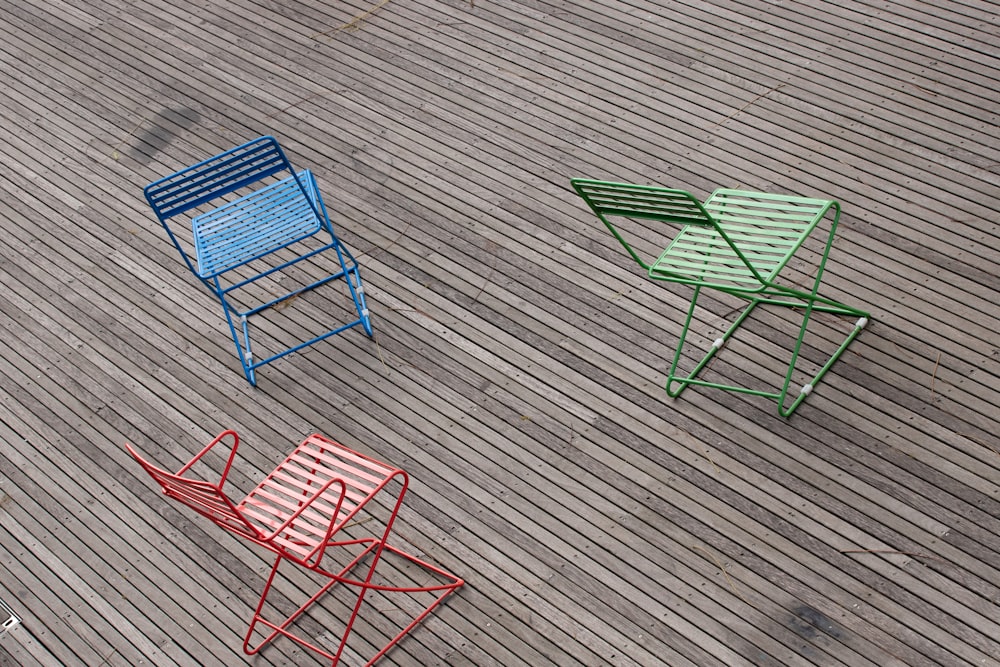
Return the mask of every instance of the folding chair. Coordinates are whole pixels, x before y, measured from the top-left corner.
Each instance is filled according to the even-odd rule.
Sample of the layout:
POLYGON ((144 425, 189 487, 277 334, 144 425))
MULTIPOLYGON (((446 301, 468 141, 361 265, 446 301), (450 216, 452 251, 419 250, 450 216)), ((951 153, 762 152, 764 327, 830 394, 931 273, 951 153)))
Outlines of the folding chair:
POLYGON ((819 288, 839 220, 840 208, 836 201, 719 188, 703 204, 683 190, 574 178, 570 184, 646 273, 650 279, 694 286, 694 292, 665 384, 668 395, 676 398, 688 385, 700 385, 776 399, 780 416, 791 415, 869 321, 869 314, 820 295, 819 288), (760 304, 801 309, 802 320, 783 382, 778 391, 755 389, 697 379, 700 372, 754 310, 760 304), (712 289, 748 300, 749 304, 688 374, 678 373, 678 366, 702 288, 712 289), (788 397, 809 321, 814 311, 858 318, 842 344, 793 398, 788 397), (776 283, 778 276, 812 233, 832 211, 832 223, 810 288, 798 289, 776 283), (652 261, 645 261, 619 230, 625 220, 647 220, 675 225, 681 229, 666 248, 652 261))
MULTIPOLYGON (((276 557, 244 639, 243 652, 253 655, 278 636, 287 637, 338 665, 368 594, 402 593, 412 600, 398 611, 412 619, 365 663, 369 666, 382 657, 453 592, 464 584, 463 580, 387 542, 408 486, 408 476, 403 470, 383 464, 316 434, 309 436, 241 501, 233 503, 223 489, 235 459, 240 439, 232 430, 220 434, 176 473, 170 473, 148 462, 126 443, 126 448, 166 494, 232 533, 272 551, 276 557), (336 648, 329 650, 293 632, 295 622, 330 589, 338 585, 357 594, 347 606, 353 607, 336 648), (316 575, 324 584, 291 614, 280 614, 281 620, 264 618, 278 606, 267 602, 281 566, 287 562, 316 575), (421 585, 406 586, 379 584, 375 579, 377 565, 393 560, 399 577, 406 569, 415 570, 421 585), (222 472, 216 483, 192 475, 195 464, 212 467, 201 459, 222 442, 222 472), (363 524, 366 535, 357 536, 363 524)), ((380 608, 378 618, 385 624, 396 615, 380 608)))
POLYGON ((263 136, 149 184, 144 190, 145 197, 187 266, 219 298, 246 377, 251 384, 256 385, 255 369, 358 324, 371 337, 372 330, 357 262, 335 234, 312 172, 305 170, 296 173, 274 137, 263 136), (254 361, 249 319, 317 287, 344 278, 358 318, 254 361), (319 273, 291 278, 289 268, 333 250, 338 266, 333 272, 304 264, 300 268, 319 273), (194 244, 184 244, 173 229, 179 220, 190 220, 194 244), (291 290, 282 284, 291 280, 291 290))

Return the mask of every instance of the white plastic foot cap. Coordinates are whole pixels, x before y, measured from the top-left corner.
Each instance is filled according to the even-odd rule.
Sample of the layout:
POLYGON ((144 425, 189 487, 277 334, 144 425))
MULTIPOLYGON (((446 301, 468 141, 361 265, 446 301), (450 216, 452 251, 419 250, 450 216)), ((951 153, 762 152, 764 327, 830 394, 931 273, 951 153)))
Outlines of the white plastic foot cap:
POLYGON ((809 384, 805 384, 802 388, 800 392, 803 395, 809 395, 813 389, 813 385, 809 384))
POLYGON ((712 346, 716 350, 721 348, 724 344, 724 342, 725 342, 723 338, 720 338, 715 340, 712 346))
POLYGON ((863 317, 858 320, 856 324, 857 328, 861 329, 865 328, 868 323, 868 318, 863 317))

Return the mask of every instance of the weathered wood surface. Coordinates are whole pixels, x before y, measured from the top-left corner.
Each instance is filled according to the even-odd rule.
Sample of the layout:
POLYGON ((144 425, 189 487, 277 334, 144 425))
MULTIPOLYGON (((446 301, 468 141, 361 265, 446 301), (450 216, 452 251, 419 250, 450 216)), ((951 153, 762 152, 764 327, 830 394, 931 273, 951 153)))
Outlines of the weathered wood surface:
MULTIPOLYGON (((0 3, 0 226, 0 594, 24 619, 0 644, 0 665, 314 664, 314 658, 284 641, 247 660, 239 644, 267 564, 260 553, 165 503, 123 453, 130 441, 167 466, 180 464, 222 428, 237 428, 247 443, 235 480, 245 484, 272 466, 302 437, 316 430, 408 470, 414 482, 397 534, 469 583, 384 661, 402 665, 1000 665, 1000 306, 1000 213, 1000 32, 996 2, 651 2, 486 0, 91 2, 0 3), (685 187, 701 197, 724 185, 836 198, 845 210, 825 280, 831 295, 871 309, 874 321, 791 420, 783 420, 766 399, 694 389, 671 401, 661 387, 688 293, 646 282, 567 186, 575 175, 685 187), (244 381, 217 306, 188 275, 143 201, 141 187, 159 176, 265 132, 278 136, 296 164, 316 172, 343 238, 360 260, 376 328, 374 342, 354 330, 263 368, 255 390, 244 381)), ((721 378, 772 381, 792 320, 765 313, 712 366, 721 378)), ((273 326, 275 336, 294 339, 314 321, 338 316, 343 295, 323 292, 296 301, 273 326)), ((699 310, 694 337, 710 342, 734 304, 715 298, 699 310)), ((332 631, 343 602, 334 597, 310 622, 315 633, 332 631)), ((349 665, 383 632, 376 614, 362 626, 349 665)), ((832 322, 806 348, 817 359, 839 332, 832 322)))

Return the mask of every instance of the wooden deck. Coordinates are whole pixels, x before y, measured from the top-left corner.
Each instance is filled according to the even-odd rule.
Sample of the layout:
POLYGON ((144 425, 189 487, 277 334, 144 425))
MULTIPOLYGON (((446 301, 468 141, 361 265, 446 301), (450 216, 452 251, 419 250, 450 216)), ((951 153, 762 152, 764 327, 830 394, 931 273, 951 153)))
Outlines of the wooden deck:
MULTIPOLYGON (((381 664, 406 665, 969 665, 1000 666, 1000 212, 1000 4, 992 0, 725 1, 563 0, 195 0, 23 0, 0 3, 0 596, 24 618, 0 643, 1 665, 309 665, 321 663, 282 640, 252 660, 241 653, 242 635, 268 565, 262 554, 165 502, 122 450, 130 441, 167 466, 179 465, 222 429, 235 427, 247 442, 237 484, 268 470, 303 436, 316 431, 408 470, 414 480, 397 536, 469 583, 381 664), (702 196, 723 185, 839 199, 845 211, 825 279, 830 295, 872 309, 873 321, 794 417, 784 420, 766 399, 695 388, 671 400, 662 385, 688 293, 646 281, 568 186, 576 175, 678 186, 702 196), (297 166, 314 170, 342 237, 360 261, 376 330, 374 341, 355 329, 263 368, 256 390, 244 380, 216 303, 191 278, 142 199, 142 186, 160 176, 261 134, 276 134, 297 166)), ((791 321, 766 313, 712 367, 721 377, 769 381, 791 321)), ((312 295, 289 307, 275 335, 289 338, 341 307, 337 292, 312 295)), ((733 304, 713 299, 698 314, 696 337, 710 341, 733 304)), ((310 623, 328 638, 341 602, 333 597, 310 623)), ((381 631, 376 612, 345 661, 351 665, 381 631)), ((832 322, 806 350, 817 355, 836 333, 832 322)))

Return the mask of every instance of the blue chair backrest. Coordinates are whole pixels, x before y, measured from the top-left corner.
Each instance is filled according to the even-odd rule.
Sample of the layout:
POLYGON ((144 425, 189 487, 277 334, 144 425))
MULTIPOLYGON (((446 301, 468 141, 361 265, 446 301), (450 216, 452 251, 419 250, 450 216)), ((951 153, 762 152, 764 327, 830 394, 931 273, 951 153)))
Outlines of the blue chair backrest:
POLYGON ((263 136, 149 184, 144 190, 145 197, 162 223, 172 217, 283 171, 294 173, 290 163, 274 137, 263 136))

